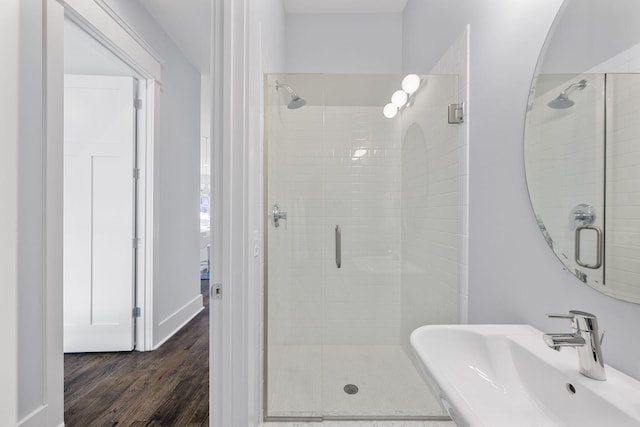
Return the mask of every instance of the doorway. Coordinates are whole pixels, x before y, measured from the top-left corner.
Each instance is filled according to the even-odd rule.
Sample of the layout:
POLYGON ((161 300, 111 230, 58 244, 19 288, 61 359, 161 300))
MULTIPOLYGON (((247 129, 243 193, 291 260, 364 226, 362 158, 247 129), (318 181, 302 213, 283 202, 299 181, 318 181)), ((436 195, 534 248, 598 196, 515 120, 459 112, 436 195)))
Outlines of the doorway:
POLYGON ((135 347, 136 285, 137 224, 144 224, 136 210, 136 200, 138 173, 137 158, 137 105, 139 83, 135 73, 69 19, 65 19, 64 144, 64 230, 63 234, 64 296, 64 352, 132 351, 135 347))
MULTIPOLYGON (((193 165, 197 159, 197 146, 188 143, 197 139, 195 120, 197 110, 194 105, 199 87, 192 68, 186 67, 175 46, 157 44, 164 56, 159 55, 134 32, 115 12, 104 5, 87 4, 86 8, 93 9, 90 14, 85 8, 85 2, 70 2, 65 5, 65 14, 78 27, 89 35, 91 42, 116 57, 118 64, 128 66, 147 92, 142 96, 143 112, 137 133, 143 133, 137 155, 141 171, 138 183, 137 216, 139 221, 136 225, 141 248, 137 251, 136 268, 138 286, 136 307, 141 307, 141 316, 138 320, 136 350, 152 350, 167 344, 166 340, 202 310, 202 294, 192 288, 198 278, 197 261, 197 234, 193 232, 197 217, 195 212, 197 189, 193 165), (118 25, 113 26, 102 25, 110 19, 105 13, 113 18, 118 25), (164 120, 153 121, 153 108, 164 120), (186 210, 193 213, 193 225, 185 214, 186 210), (94 15, 101 15, 98 20, 93 21, 94 15), (184 273, 187 269, 192 273, 189 277, 184 273), (154 163, 164 167, 154 169, 154 163), (167 206, 172 200, 175 206, 167 206), (154 148, 154 137, 158 142, 154 148)), ((125 15, 142 30, 147 20, 138 20, 136 16, 125 15)), ((148 37, 153 38, 157 32, 154 26, 148 37)), ((76 73, 89 74, 86 70, 76 73)), ((93 58, 103 55, 94 53, 93 58)), ((96 74, 106 74, 100 70, 96 74)))

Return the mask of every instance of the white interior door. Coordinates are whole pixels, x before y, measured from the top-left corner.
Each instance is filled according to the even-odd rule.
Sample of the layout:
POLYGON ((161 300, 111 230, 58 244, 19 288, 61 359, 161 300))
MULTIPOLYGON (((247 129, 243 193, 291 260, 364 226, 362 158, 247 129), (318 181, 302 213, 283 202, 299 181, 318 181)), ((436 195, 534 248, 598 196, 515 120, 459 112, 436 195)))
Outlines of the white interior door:
POLYGON ((66 75, 65 79, 64 140, 64 352, 130 351, 134 347, 133 320, 134 292, 134 177, 135 142, 134 78, 128 77, 66 75))

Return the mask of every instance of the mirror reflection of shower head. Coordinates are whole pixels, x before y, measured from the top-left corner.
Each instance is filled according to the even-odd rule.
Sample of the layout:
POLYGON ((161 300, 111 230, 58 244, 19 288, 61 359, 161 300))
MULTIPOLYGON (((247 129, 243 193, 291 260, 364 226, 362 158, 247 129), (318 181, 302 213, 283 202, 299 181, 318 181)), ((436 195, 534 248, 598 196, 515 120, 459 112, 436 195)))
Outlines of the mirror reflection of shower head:
POLYGON ((568 98, 568 94, 570 90, 583 90, 587 85, 586 79, 572 84, 559 94, 558 97, 551 101, 547 104, 550 108, 557 109, 564 109, 569 108, 575 104, 575 102, 568 98))
POLYGON ((296 109, 301 107, 306 104, 306 100, 305 100, 297 95, 290 86, 284 84, 280 84, 277 80, 276 82, 276 90, 283 88, 287 89, 291 98, 289 103, 287 105, 287 109, 296 109))

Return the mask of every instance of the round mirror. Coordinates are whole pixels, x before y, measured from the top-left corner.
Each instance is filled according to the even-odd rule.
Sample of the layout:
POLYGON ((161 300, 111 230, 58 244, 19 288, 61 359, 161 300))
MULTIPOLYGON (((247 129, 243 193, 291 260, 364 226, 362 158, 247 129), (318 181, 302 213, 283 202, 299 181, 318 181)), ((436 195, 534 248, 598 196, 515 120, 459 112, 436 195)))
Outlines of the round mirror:
POLYGON ((640 304, 640 0, 565 0, 550 31, 538 62, 527 107, 524 144, 527 185, 538 225, 547 243, 567 269, 583 282, 610 296, 640 304))

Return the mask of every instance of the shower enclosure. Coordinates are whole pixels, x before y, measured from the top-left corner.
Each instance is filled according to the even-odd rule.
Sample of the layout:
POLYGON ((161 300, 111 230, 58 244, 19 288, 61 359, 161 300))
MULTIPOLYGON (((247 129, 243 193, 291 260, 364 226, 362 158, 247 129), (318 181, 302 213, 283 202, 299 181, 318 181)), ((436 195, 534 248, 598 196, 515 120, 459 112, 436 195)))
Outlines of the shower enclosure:
POLYGON ((265 114, 266 164, 265 215, 266 251, 265 272, 265 418, 270 419, 447 419, 438 398, 432 394, 414 360, 408 336, 418 325, 459 322, 460 297, 459 274, 460 254, 460 196, 463 150, 460 125, 447 123, 447 105, 459 102, 457 77, 448 75, 421 75, 418 88, 392 119, 384 117, 383 108, 400 85, 403 75, 302 75, 283 74, 265 76, 265 114))

